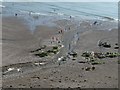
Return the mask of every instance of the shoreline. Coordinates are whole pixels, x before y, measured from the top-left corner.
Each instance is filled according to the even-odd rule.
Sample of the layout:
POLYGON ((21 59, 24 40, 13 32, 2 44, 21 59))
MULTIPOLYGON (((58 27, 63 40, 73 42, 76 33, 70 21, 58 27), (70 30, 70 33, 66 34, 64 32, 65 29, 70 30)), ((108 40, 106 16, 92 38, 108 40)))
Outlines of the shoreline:
MULTIPOLYGON (((59 21, 64 20, 68 20, 69 22, 69 20, 73 22, 74 23, 78 23, 87 22, 91 24, 91 25, 95 22, 97 21, 97 24, 104 24, 108 25, 106 23, 108 22, 110 24, 109 27, 111 26, 111 28, 109 29, 115 28, 119 28, 117 27, 118 25, 118 20, 114 19, 116 20, 102 19, 98 18, 94 19, 90 18, 92 19, 88 19, 82 18, 84 19, 80 18, 82 19, 75 17, 71 17, 71 19, 68 15, 65 19, 64 15, 63 17, 55 16, 51 16, 37 15, 33 16, 35 15, 31 15, 23 16, 25 15, 21 16, 22 15, 18 16, 20 15, 16 16, 3 16, 3 18, 11 18, 9 17, 14 18, 18 18, 22 20, 23 22, 24 20, 24 24, 29 27, 30 31, 34 32, 34 30, 35 30, 37 26, 43 25, 52 27, 57 26, 56 22, 59 21), (38 18, 35 18, 36 17, 38 18)), ((79 27, 79 24, 78 25, 79 27)))

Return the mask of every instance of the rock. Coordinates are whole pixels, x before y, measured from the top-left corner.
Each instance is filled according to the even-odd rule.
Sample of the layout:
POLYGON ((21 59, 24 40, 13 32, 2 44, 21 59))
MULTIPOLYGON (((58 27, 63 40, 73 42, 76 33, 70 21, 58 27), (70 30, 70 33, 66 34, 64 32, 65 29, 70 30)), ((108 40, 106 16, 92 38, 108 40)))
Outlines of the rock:
POLYGON ((118 43, 115 43, 115 45, 118 45, 118 43))
POLYGON ((59 83, 61 83, 61 80, 59 80, 59 83))
POLYGON ((11 84, 10 87, 13 87, 11 84))
POLYGON ((86 67, 85 69, 86 71, 90 71, 91 68, 90 67, 86 67))
POLYGON ((115 47, 113 48, 115 49, 119 49, 119 47, 117 46, 115 47))
POLYGON ((87 63, 84 61, 78 61, 78 63, 87 63))
POLYGON ((91 69, 94 70, 95 70, 95 69, 94 65, 91 69))
POLYGON ((72 82, 75 82, 75 80, 72 80, 72 82))
POLYGON ((86 80, 85 78, 84 82, 88 81, 86 80))
POLYGON ((53 82, 55 80, 51 79, 49 80, 53 82))

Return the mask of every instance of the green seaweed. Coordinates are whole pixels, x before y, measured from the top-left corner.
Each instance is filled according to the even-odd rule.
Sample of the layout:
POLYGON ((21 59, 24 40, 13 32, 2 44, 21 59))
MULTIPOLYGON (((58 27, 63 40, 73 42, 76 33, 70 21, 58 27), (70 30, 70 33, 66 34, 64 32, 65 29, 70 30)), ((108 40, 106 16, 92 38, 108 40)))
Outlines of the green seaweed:
POLYGON ((58 49, 58 46, 54 46, 53 49, 58 49))
POLYGON ((104 64, 105 64, 105 62, 99 61, 95 61, 90 63, 93 65, 104 64))
POLYGON ((41 53, 35 54, 35 56, 44 57, 49 55, 45 52, 43 52, 41 53))

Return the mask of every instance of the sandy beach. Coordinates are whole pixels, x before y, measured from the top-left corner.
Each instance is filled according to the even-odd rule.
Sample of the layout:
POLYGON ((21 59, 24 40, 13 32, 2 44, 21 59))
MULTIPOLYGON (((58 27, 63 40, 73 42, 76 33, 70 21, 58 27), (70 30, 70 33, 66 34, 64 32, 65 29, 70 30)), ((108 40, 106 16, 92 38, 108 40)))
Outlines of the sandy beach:
MULTIPOLYGON (((14 17, 4 17, 2 23, 2 57, 3 81, 2 79, 3 84, 2 88, 70 88, 105 88, 118 88, 118 59, 117 57, 113 58, 104 58, 99 60, 104 62, 104 64, 92 65, 89 63, 85 63, 85 59, 81 56, 83 52, 87 51, 102 52, 118 52, 118 50, 114 49, 115 45, 115 43, 118 43, 118 32, 117 28, 114 28, 110 30, 108 29, 112 27, 110 26, 115 24, 114 22, 104 21, 99 21, 103 24, 101 25, 93 25, 93 21, 82 21, 76 28, 76 23, 72 22, 69 20, 59 20, 55 22, 56 26, 51 26, 43 25, 37 26, 34 32, 31 32, 25 22, 22 18, 14 17), (59 51, 56 55, 50 54, 50 56, 40 58, 40 57, 33 55, 35 54, 30 52, 37 49, 45 45, 47 49, 51 49, 53 46, 58 45, 64 45, 64 47, 60 47, 59 51), (77 53, 77 57, 75 59, 71 58, 67 58, 64 62, 60 62, 58 58, 62 56, 66 56, 70 49, 71 49, 77 53), (102 49, 97 45, 99 40, 106 41, 107 41, 111 44, 111 48, 102 48, 102 49), (93 70, 87 70, 84 68, 89 67, 93 67, 94 65, 95 69, 93 70), (77 32, 77 40, 74 38, 77 32), (59 32, 61 29, 63 30, 61 34, 59 32), (61 25, 64 28, 61 28, 60 29, 61 25), (70 47, 69 44, 73 44, 70 47), (59 25, 60 27, 57 26, 59 25), (63 26, 66 25, 68 26, 63 26), (106 27, 107 24, 107 29, 106 27)), ((42 53, 44 49, 40 49, 43 50, 42 53)))

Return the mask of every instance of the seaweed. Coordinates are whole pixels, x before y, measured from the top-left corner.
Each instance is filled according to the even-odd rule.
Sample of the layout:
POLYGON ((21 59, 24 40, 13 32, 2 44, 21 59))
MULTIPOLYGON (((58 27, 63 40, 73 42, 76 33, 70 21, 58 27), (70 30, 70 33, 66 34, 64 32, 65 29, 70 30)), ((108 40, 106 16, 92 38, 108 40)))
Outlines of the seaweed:
POLYGON ((75 53, 71 55, 74 57, 77 57, 77 53, 75 53))
POLYGON ((49 55, 45 52, 43 52, 41 53, 35 54, 35 56, 44 57, 49 55))
POLYGON ((54 46, 53 49, 58 49, 58 47, 56 46, 54 46))
POLYGON ((55 54, 59 51, 57 50, 48 50, 47 53, 53 53, 55 54))
POLYGON ((41 50, 46 48, 46 45, 42 46, 41 48, 31 51, 32 54, 33 52, 35 56, 43 57, 47 56, 51 53, 56 54, 58 51, 58 46, 53 46, 53 48, 51 49, 46 51, 45 49, 43 52, 38 52, 41 50))
POLYGON ((77 53, 72 51, 72 52, 67 53, 74 58, 77 57, 77 53))
POLYGON ((46 45, 42 46, 42 47, 32 51, 29 51, 32 53, 37 52, 41 50, 46 48, 46 45))
POLYGON ((101 46, 107 48, 111 48, 111 44, 110 44, 107 42, 99 42, 98 46, 101 46))
POLYGON ((104 64, 105 64, 105 62, 99 61, 95 61, 90 63, 93 65, 104 64))
POLYGON ((87 52, 89 51, 85 52, 80 56, 85 57, 86 60, 89 60, 87 61, 93 65, 102 64, 106 63, 101 61, 100 60, 100 59, 107 58, 115 58, 120 56, 120 54, 116 52, 112 53, 113 52, 100 53, 94 53, 94 54, 91 52, 87 52))
POLYGON ((33 51, 29 51, 32 53, 36 52, 41 50, 41 48, 37 49, 33 51))
POLYGON ((86 57, 90 57, 90 53, 86 52, 85 52, 80 56, 86 57))

